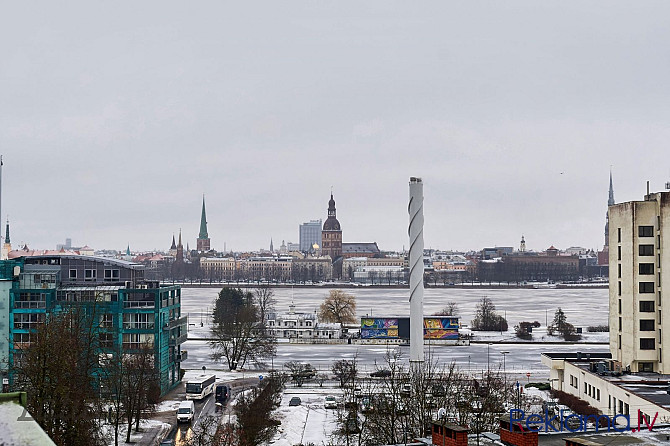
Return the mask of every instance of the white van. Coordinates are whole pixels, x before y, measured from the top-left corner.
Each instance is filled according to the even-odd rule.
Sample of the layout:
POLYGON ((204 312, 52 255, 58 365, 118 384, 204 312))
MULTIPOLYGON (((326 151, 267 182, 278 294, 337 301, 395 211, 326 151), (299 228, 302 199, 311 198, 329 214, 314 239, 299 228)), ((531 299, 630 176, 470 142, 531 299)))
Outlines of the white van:
POLYGON ((181 402, 177 411, 177 423, 182 422, 191 422, 193 419, 195 413, 195 409, 194 402, 189 400, 190 401, 185 401, 181 402))

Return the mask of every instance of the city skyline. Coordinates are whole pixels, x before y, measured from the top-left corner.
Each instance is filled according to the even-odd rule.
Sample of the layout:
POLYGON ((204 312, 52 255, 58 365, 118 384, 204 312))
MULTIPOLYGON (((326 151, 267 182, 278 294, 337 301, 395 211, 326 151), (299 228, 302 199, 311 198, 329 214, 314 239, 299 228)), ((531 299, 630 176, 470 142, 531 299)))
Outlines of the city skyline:
POLYGON ((68 237, 95 248, 167 249, 172 235, 182 228, 184 239, 195 245, 202 194, 207 194, 208 232, 214 249, 250 250, 268 246, 270 238, 297 242, 299 223, 326 217, 328 191, 333 187, 345 241, 375 241, 384 249, 400 250, 407 242, 407 181, 413 175, 425 181, 425 246, 461 250, 497 245, 517 246, 523 233, 531 250, 577 245, 595 249, 602 247, 610 165, 613 171, 617 202, 636 199, 650 179, 652 191, 661 191, 670 177, 670 168, 663 162, 669 136, 666 77, 670 63, 659 55, 669 46, 670 32, 663 20, 670 6, 662 2, 612 3, 519 2, 450 4, 436 1, 417 5, 372 1, 362 3, 233 5, 205 4, 200 10, 181 4, 92 6, 85 2, 36 8, 23 4, 8 5, 7 16, 13 17, 0 31, 3 55, 0 146, 5 162, 1 222, 10 219, 13 243, 48 249, 68 237))

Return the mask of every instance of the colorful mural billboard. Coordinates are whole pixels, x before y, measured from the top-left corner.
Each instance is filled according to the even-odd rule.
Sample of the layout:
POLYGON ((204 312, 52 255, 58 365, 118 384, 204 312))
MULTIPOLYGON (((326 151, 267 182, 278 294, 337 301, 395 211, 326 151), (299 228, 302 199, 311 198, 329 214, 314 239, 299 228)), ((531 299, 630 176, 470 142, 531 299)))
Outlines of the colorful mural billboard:
POLYGON ((361 328, 376 329, 381 329, 398 328, 398 318, 361 318, 361 328))
MULTIPOLYGON (((361 338, 366 339, 399 339, 399 318, 361 318, 361 338)), ((429 317, 424 319, 424 339, 457 340, 459 324, 457 317, 429 317)), ((406 331, 409 324, 409 318, 400 318, 403 322, 406 331)))
POLYGON ((458 329, 459 327, 458 318, 454 317, 445 317, 441 318, 424 318, 424 339, 431 339, 454 340, 458 340, 458 329))

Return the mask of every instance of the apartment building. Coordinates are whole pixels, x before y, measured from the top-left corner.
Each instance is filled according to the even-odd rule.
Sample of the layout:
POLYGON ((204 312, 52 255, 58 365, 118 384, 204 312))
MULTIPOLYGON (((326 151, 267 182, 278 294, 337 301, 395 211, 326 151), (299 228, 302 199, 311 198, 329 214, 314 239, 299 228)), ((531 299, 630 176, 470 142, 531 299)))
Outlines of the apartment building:
POLYGON ((610 278, 609 297, 610 350, 614 359, 620 362, 624 369, 630 368, 630 372, 647 372, 670 373, 670 349, 663 350, 664 345, 670 346, 670 330, 665 329, 670 323, 670 311, 663 315, 663 307, 670 307, 670 301, 663 294, 663 288, 670 290, 669 275, 662 274, 663 268, 670 269, 670 238, 665 236, 670 230, 670 191, 646 194, 643 201, 634 201, 617 204, 609 207, 610 278))
POLYGON ((147 344, 154 348, 154 363, 160 378, 161 394, 165 393, 180 383, 180 362, 185 359, 185 352, 181 351, 181 344, 187 340, 187 318, 181 316, 181 286, 165 286, 156 281, 145 280, 145 266, 136 263, 114 259, 77 255, 47 255, 26 257, 0 263, 2 282, 0 309, 7 317, 7 324, 0 324, 4 331, 0 336, 8 339, 7 353, 10 370, 15 357, 30 345, 40 324, 44 323, 48 314, 59 312, 77 305, 85 306, 99 318, 96 327, 100 341, 101 353, 111 353, 121 350, 131 354, 147 344))

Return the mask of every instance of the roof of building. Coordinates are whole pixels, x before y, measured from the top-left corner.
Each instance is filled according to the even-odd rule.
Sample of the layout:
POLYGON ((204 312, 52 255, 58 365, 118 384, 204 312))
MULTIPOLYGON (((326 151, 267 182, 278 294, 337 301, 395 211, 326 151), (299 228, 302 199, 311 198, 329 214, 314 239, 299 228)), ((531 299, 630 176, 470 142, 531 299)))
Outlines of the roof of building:
POLYGON ((25 393, 22 394, 18 393, 0 394, 0 432, 2 432, 2 444, 11 445, 29 445, 33 446, 52 445, 56 445, 38 424, 30 415, 23 406, 25 403, 25 393))
POLYGON ((342 243, 342 252, 345 253, 362 253, 362 252, 379 254, 380 250, 376 242, 371 242, 369 243, 342 243))
POLYGON ((143 265, 134 262, 123 260, 106 257, 84 255, 72 254, 71 253, 61 254, 54 252, 53 254, 43 255, 44 254, 27 256, 27 261, 53 258, 77 259, 99 262, 106 264, 112 264, 132 269, 144 269, 143 265))

